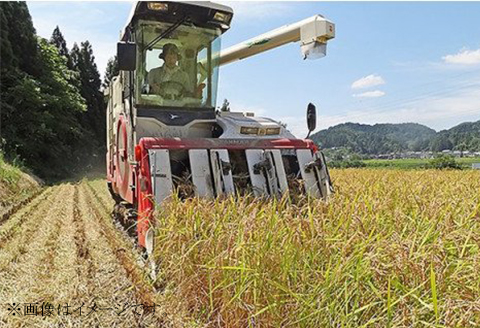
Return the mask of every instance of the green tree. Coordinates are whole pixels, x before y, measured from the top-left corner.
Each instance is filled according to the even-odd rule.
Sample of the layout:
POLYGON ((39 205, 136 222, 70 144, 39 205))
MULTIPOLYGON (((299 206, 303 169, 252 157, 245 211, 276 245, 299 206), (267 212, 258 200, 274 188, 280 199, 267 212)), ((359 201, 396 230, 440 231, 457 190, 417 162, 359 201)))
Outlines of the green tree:
POLYGON ((81 60, 80 48, 79 48, 77 43, 75 42, 69 54, 70 58, 71 58, 73 70, 74 69, 78 71, 79 65, 79 63, 81 60))
POLYGON ((461 141, 460 143, 455 146, 455 149, 460 151, 461 153, 461 155, 459 156, 463 157, 463 153, 467 150, 468 150, 467 143, 465 141, 461 141))
POLYGON ((452 143, 446 135, 442 134, 440 134, 435 137, 432 141, 430 147, 433 150, 431 151, 440 152, 444 150, 450 150, 454 147, 452 143))
POLYGON ((100 75, 96 65, 92 47, 89 41, 85 41, 80 44, 80 48, 76 43, 72 48, 70 55, 74 69, 78 72, 80 84, 80 93, 86 102, 87 110, 85 114, 81 115, 80 119, 83 126, 93 133, 94 137, 91 142, 91 148, 89 154, 94 157, 102 161, 104 157, 105 147, 105 106, 102 93, 100 92, 101 82, 100 75))
MULTIPOLYGON (((41 177, 54 179, 67 177, 75 172, 89 156, 85 150, 89 148, 95 135, 82 126, 80 119, 86 114, 86 103, 80 92, 79 83, 71 83, 75 80, 75 72, 68 68, 65 56, 60 56, 60 50, 45 40, 37 38, 27 6, 24 2, 0 2, 1 69, 0 80, 1 110, 0 114, 2 147, 10 158, 18 156, 25 164, 41 177)), ((53 33, 59 38, 60 33, 53 33)))
POLYGON ((1 24, 0 28, 1 42, 0 46, 1 52, 1 66, 2 70, 10 70, 15 68, 33 76, 39 76, 39 63, 36 34, 27 6, 25 2, 0 2, 0 14, 1 24))
POLYGON ((461 169, 461 166, 456 162, 454 157, 450 155, 441 155, 429 161, 427 168, 440 169, 461 169))
POLYGON ((68 82, 71 73, 65 65, 64 59, 59 55, 57 49, 41 38, 38 43, 41 60, 41 78, 37 79, 25 74, 9 90, 5 100, 14 111, 4 118, 7 122, 5 130, 8 152, 17 154, 24 160, 26 165, 33 169, 40 176, 54 179, 64 177, 72 173, 83 160, 81 150, 88 141, 88 132, 83 129, 77 120, 76 113, 80 113, 85 110, 84 101, 77 89, 68 82))
POLYGON ((66 58, 67 62, 67 67, 70 69, 74 68, 73 67, 66 41, 58 26, 57 25, 55 29, 54 30, 50 39, 50 43, 55 46, 58 50, 60 55, 66 58))
POLYGON ((117 57, 115 54, 115 56, 111 58, 108 60, 104 78, 103 87, 106 88, 108 87, 113 78, 119 74, 118 63, 117 57))
POLYGON ((40 75, 38 70, 39 62, 37 44, 34 27, 25 2, 1 2, 0 5, 0 118, 0 144, 7 154, 15 157, 14 150, 17 144, 12 140, 16 137, 11 132, 17 128, 11 125, 11 121, 15 116, 24 114, 26 110, 22 108, 17 108, 13 102, 10 92, 13 88, 23 83, 25 78, 32 78, 40 75))

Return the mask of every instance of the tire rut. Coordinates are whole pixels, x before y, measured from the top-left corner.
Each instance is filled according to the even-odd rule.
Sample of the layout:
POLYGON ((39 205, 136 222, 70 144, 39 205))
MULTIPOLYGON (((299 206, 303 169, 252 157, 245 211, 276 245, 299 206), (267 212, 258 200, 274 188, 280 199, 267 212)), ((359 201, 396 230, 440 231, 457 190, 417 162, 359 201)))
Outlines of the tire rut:
POLYGON ((87 189, 83 183, 79 188, 78 201, 79 214, 78 220, 83 221, 79 224, 85 228, 84 232, 85 238, 81 239, 84 243, 79 249, 85 249, 88 255, 86 259, 78 257, 79 261, 83 266, 79 269, 82 273, 80 281, 81 288, 76 296, 77 301, 87 303, 95 300, 98 305, 104 307, 113 307, 114 311, 105 312, 97 318, 83 318, 82 325, 97 326, 102 322, 109 322, 113 325, 121 327, 143 327, 147 326, 162 327, 161 320, 153 314, 145 313, 141 309, 142 315, 136 315, 130 310, 125 310, 126 305, 148 304, 141 302, 135 292, 137 288, 126 274, 125 269, 119 261, 115 250, 111 248, 103 227, 99 226, 97 215, 92 205, 92 200, 87 189))
POLYGON ((100 204, 104 211, 104 212, 109 213, 113 207, 115 203, 110 199, 112 198, 104 193, 98 191, 92 184, 93 183, 87 183, 87 186, 90 191, 95 197, 95 198, 99 200, 99 204, 100 204))
POLYGON ((74 193, 73 222, 75 226, 75 243, 77 251, 77 256, 79 261, 82 262, 88 261, 90 258, 89 250, 86 246, 85 227, 84 222, 81 217, 81 215, 78 204, 79 204, 79 195, 78 187, 76 187, 74 193))
MULTIPOLYGON (((99 199, 101 201, 97 203, 103 212, 103 216, 109 219, 110 225, 118 237, 118 240, 124 240, 125 244, 132 246, 130 248, 135 247, 135 243, 122 228, 115 227, 111 219, 111 211, 114 205, 106 185, 105 181, 98 180, 96 181, 88 181, 86 184, 86 188, 94 195, 95 199, 99 199)), ((173 305, 169 295, 162 293, 155 293, 154 297, 156 304, 162 304, 162 310, 163 322, 170 327, 185 327, 188 321, 194 322, 195 320, 191 321, 188 310, 184 308, 181 301, 175 301, 173 305)), ((202 325, 197 322, 192 325, 200 328, 202 325)))
POLYGON ((120 241, 123 238, 112 224, 107 224, 106 219, 106 215, 101 212, 98 208, 95 201, 92 196, 93 192, 89 185, 90 193, 87 193, 87 198, 92 206, 91 205, 96 222, 101 226, 101 232, 107 240, 110 247, 113 251, 117 259, 125 270, 127 275, 135 288, 136 297, 144 303, 142 304, 154 304, 155 299, 153 291, 153 287, 146 283, 145 272, 138 267, 136 262, 131 254, 129 254, 126 245, 120 241))

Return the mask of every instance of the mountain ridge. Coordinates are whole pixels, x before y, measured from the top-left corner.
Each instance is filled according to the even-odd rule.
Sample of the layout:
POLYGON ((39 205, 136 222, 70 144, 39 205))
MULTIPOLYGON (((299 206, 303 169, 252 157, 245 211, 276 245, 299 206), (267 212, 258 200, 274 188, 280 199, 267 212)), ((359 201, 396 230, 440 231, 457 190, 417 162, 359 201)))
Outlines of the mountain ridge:
POLYGON ((406 151, 441 151, 446 149, 455 150, 461 150, 480 151, 480 120, 475 122, 464 122, 446 130, 436 131, 428 126, 417 123, 378 123, 373 125, 349 122, 336 125, 320 131, 312 135, 311 139, 322 148, 348 148, 353 151, 360 154, 377 154, 406 151))

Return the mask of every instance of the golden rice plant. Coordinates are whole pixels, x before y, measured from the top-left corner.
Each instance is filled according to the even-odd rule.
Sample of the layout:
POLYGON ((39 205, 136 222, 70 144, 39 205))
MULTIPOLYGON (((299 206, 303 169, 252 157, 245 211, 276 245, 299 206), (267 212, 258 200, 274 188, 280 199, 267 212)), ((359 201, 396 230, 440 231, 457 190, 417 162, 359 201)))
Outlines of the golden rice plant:
POLYGON ((216 200, 194 199, 183 201, 175 199, 158 209, 156 256, 160 263, 162 280, 173 299, 181 300, 192 316, 210 327, 470 327, 480 326, 480 171, 416 171, 343 169, 331 171, 337 192, 328 203, 312 199, 305 199, 294 205, 288 199, 262 200, 250 196, 216 200))

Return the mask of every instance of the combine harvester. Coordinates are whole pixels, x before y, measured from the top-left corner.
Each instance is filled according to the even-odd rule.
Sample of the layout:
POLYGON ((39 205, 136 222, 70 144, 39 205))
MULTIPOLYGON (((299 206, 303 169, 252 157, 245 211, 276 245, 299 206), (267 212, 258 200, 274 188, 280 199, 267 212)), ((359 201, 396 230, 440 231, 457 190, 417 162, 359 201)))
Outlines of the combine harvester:
MULTIPOLYGON (((278 122, 268 118, 255 117, 251 114, 215 110, 219 67, 263 52, 285 44, 299 41, 304 58, 316 58, 325 56, 327 41, 334 37, 334 24, 319 15, 285 26, 224 50, 220 51, 220 36, 229 29, 233 14, 231 7, 207 2, 137 2, 134 6, 117 47, 117 56, 120 73, 104 92, 108 98, 107 121, 107 177, 109 190, 116 202, 115 213, 124 225, 135 227, 139 245, 145 248, 149 255, 153 249, 153 212, 155 207, 180 188, 182 183, 191 183, 193 193, 183 192, 180 197, 213 197, 249 191, 256 196, 280 196, 296 186, 304 190, 291 190, 290 193, 303 192, 313 197, 325 199, 333 191, 324 157, 311 140, 298 139, 278 122)), ((307 121, 309 133, 315 129, 316 119, 315 106, 308 104, 307 121)))

